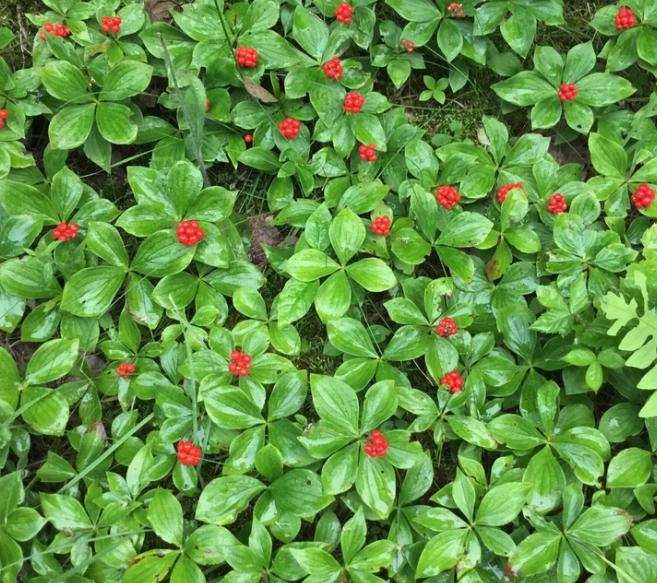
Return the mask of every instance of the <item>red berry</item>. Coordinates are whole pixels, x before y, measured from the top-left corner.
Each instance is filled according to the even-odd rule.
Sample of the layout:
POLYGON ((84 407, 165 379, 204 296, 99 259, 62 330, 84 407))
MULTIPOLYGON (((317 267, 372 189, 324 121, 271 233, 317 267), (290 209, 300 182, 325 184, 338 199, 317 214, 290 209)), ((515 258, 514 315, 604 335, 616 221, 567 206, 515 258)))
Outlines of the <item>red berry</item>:
POLYGON ((374 145, 359 145, 358 149, 361 160, 370 162, 374 162, 377 158, 376 150, 374 145))
POLYGON ((8 118, 9 116, 9 112, 6 108, 2 108, 1 110, 0 108, 0 119, 4 120, 8 118))
POLYGON ((524 183, 509 183, 511 184, 504 185, 498 188, 497 193, 497 198, 500 204, 502 204, 511 190, 517 189, 524 190, 524 183))
POLYGON ((200 460, 202 455, 202 448, 194 446, 193 442, 189 441, 179 441, 176 447, 177 451, 177 459, 184 465, 197 466, 200 460))
POLYGON ((565 197, 559 193, 554 193, 549 199, 546 207, 549 212, 556 215, 568 211, 567 203, 565 197))
POLYGON ((343 74, 343 70, 340 59, 338 57, 334 57, 323 65, 322 69, 327 78, 338 80, 342 78, 343 74))
POLYGON ((637 23, 637 19, 635 14, 631 8, 627 7, 620 7, 615 18, 615 26, 617 30, 622 30, 629 29, 635 27, 637 23))
POLYGON ((48 22, 46 22, 44 26, 44 30, 45 32, 52 33, 54 29, 52 23, 48 22))
POLYGON ((53 231, 53 235, 56 240, 60 240, 65 241, 76 237, 78 230, 79 232, 79 227, 76 223, 67 224, 63 222, 57 225, 53 231))
POLYGON ((568 101, 572 102, 575 98, 578 93, 578 90, 575 84, 569 83, 562 83, 558 91, 558 95, 561 101, 568 101))
POLYGON ((258 59, 259 55, 257 50, 253 48, 247 47, 243 47, 235 49, 235 56, 237 64, 241 67, 246 68, 253 68, 257 66, 258 59))
POLYGON ((437 188, 435 192, 435 197, 439 204, 446 209, 450 209, 454 207, 460 201, 461 197, 460 193, 453 187, 448 185, 444 185, 437 188))
POLYGON ((251 357, 247 353, 237 350, 231 352, 229 366, 228 364, 228 369, 232 374, 243 377, 248 375, 251 367, 251 357))
POLYGON ((631 197, 632 202, 634 206, 638 209, 644 209, 650 207, 655 197, 655 191, 646 183, 642 183, 637 189, 631 197))
POLYGON ((252 134, 246 134, 245 133, 244 138, 245 143, 250 144, 253 142, 253 138, 252 134))
POLYGON ((452 318, 448 317, 444 317, 438 324, 434 331, 441 337, 446 337, 454 335, 458 332, 458 328, 456 322, 452 318))
POLYGON ((384 215, 375 218, 371 224, 371 230, 374 235, 382 236, 387 237, 390 233, 391 221, 390 217, 384 215))
POLYGON ((357 113, 361 111, 361 109, 365 102, 365 98, 358 92, 350 92, 345 95, 344 101, 344 110, 349 113, 357 113))
POLYGON ((465 382, 458 371, 451 371, 444 375, 440 380, 440 385, 447 385, 449 388, 451 393, 457 393, 461 391, 465 382))
POLYGON ((343 23, 348 24, 352 23, 352 16, 353 8, 347 2, 343 2, 336 8, 336 20, 343 23))
POLYGON ((364 451, 368 456, 373 458, 378 457, 384 457, 386 454, 390 443, 384 438, 380 430, 376 429, 371 432, 369 441, 364 446, 364 451))
POLYGON ((118 365, 115 373, 124 379, 129 379, 130 376, 136 372, 136 365, 129 363, 122 363, 118 365))
POLYGON ((415 45, 416 44, 412 41, 407 40, 406 38, 402 38, 401 41, 401 48, 409 53, 412 53, 414 49, 415 45))
POLYGON ((288 139, 295 139, 297 136, 301 128, 301 123, 300 121, 290 117, 288 117, 278 124, 280 134, 284 137, 288 139))
POLYGON ((463 8, 461 3, 453 2, 451 2, 447 7, 447 9, 451 16, 455 17, 459 17, 459 18, 464 16, 464 13, 463 8))
POLYGON ((203 239, 205 234, 203 229, 199 225, 197 221, 191 220, 186 220, 181 222, 177 228, 177 238, 180 243, 190 247, 196 245, 203 239))

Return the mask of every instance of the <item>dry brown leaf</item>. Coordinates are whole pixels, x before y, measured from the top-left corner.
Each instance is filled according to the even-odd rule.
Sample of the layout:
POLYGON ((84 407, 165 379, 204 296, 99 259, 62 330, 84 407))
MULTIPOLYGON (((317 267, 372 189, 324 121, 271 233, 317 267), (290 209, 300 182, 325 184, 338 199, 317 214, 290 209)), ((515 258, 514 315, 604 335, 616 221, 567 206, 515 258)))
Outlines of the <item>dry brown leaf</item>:
POLYGON ((278 101, 276 97, 271 93, 265 89, 261 86, 257 84, 247 77, 245 77, 244 82, 245 88, 249 94, 256 98, 264 103, 274 103, 278 101))
POLYGON ((173 8, 179 6, 179 3, 173 0, 147 0, 145 4, 145 9, 152 22, 165 21, 171 21, 170 13, 173 8))

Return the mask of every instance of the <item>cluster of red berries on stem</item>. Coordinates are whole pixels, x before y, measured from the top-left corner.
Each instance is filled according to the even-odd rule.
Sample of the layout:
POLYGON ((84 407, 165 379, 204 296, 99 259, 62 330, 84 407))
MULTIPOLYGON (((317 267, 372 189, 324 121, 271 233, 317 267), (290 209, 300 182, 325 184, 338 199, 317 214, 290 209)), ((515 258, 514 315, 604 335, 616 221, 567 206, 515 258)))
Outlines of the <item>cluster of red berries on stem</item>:
POLYGON ((101 18, 101 28, 103 32, 108 33, 116 33, 120 32, 122 19, 118 16, 110 17, 112 16, 105 16, 101 18))
POLYGON ((380 430, 376 429, 371 432, 369 441, 364 445, 364 451, 370 458, 383 457, 386 455, 390 443, 384 438, 380 430))
POLYGON ((328 61, 324 64, 322 68, 324 73, 327 78, 336 80, 340 80, 343 75, 343 68, 340 60, 338 57, 334 57, 328 61))
POLYGON ((46 40, 46 34, 50 34, 54 36, 63 37, 68 37, 72 32, 70 28, 66 26, 61 22, 53 24, 50 22, 46 22, 43 28, 43 32, 39 36, 41 40, 46 40))
POLYGON ((301 123, 299 120, 289 117, 288 117, 281 121, 278 125, 279 131, 282 136, 288 139, 295 139, 297 136, 301 128, 301 123))
POLYGON ((457 205, 460 201, 461 197, 460 193, 453 187, 449 185, 444 185, 438 187, 435 192, 435 197, 441 206, 446 209, 450 209, 457 205))
POLYGON ((136 366, 131 363, 122 363, 117 366, 116 373, 117 375, 124 379, 129 379, 130 376, 136 372, 136 366))
POLYGON ((631 8, 627 7, 620 7, 615 18, 615 26, 617 30, 624 30, 629 29, 635 27, 637 23, 637 19, 635 14, 631 8))
POLYGON ((73 222, 69 224, 62 222, 57 225, 53 231, 53 237, 57 240, 65 241, 71 239, 75 238, 79 230, 79 226, 73 222))
POLYGON ((447 11, 451 16, 460 18, 464 16, 463 8, 461 3, 451 2, 447 7, 447 11))
POLYGON ((444 375, 440 380, 440 385, 447 385, 451 393, 456 393, 461 392, 464 384, 464 381, 459 372, 454 370, 444 375))
POLYGON ((386 237, 390 234, 391 222, 390 216, 385 215, 376 217, 371 224, 371 230, 374 235, 386 237))
POLYGON ((406 50, 408 53, 412 53, 414 51, 415 43, 405 38, 401 38, 401 46, 402 50, 406 50))
POLYGON ((642 183, 637 189, 631 197, 632 202, 634 206, 638 209, 644 209, 650 207, 652 203, 655 198, 655 191, 646 183, 642 183))
POLYGON ((345 24, 351 24, 352 20, 352 14, 353 10, 352 6, 345 2, 343 2, 336 8, 336 20, 345 24))
POLYGON ((177 235, 178 241, 182 244, 190 247, 195 245, 203 239, 205 234, 204 230, 200 227, 198 222, 194 220, 186 220, 181 222, 177 228, 177 235))
POLYGON ((567 211, 567 202, 564 196, 560 193, 554 193, 549 199, 547 203, 547 210, 551 213, 557 215, 567 211))
POLYGON ((243 47, 235 49, 235 56, 237 64, 241 67, 246 68, 253 68, 257 66, 258 59, 259 55, 257 50, 253 48, 247 47, 243 47))
POLYGON ((376 161, 377 157, 375 146, 372 144, 368 145, 364 145, 360 144, 358 149, 360 158, 364 161, 372 162, 376 161))
POLYGON ((524 190, 524 183, 509 183, 511 184, 504 185, 498 188, 497 193, 497 198, 499 203, 502 204, 511 190, 517 189, 524 190))
POLYGON ((177 452, 177 458, 182 465, 197 466, 202 456, 202 448, 194 446, 193 442, 189 441, 179 441, 176 446, 177 452))
POLYGON ((365 102, 363 95, 358 92, 350 92, 345 95, 344 101, 344 110, 348 113, 357 113, 361 111, 361 109, 365 102))
POLYGON ((565 101, 573 102, 578 93, 578 90, 575 84, 569 83, 562 83, 559 88, 558 93, 559 98, 562 102, 565 101))
POLYGON ((442 337, 448 337, 454 335, 458 332, 458 328, 456 322, 452 318, 448 317, 444 317, 440 321, 435 329, 436 334, 442 337))
POLYGON ((230 357, 230 361, 227 369, 234 375, 243 377, 248 375, 251 367, 251 356, 244 352, 237 350, 231 352, 230 357))
POLYGON ((4 127, 9 116, 9 111, 5 108, 0 108, 0 129, 4 127))

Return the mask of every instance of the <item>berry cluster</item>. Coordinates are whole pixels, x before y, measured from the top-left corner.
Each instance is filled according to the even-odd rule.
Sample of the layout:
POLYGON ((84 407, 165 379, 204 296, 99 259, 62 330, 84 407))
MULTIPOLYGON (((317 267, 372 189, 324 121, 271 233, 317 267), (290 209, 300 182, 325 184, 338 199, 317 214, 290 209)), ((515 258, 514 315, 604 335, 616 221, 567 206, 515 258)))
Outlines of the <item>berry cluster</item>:
POLYGON ((633 205, 638 209, 644 209, 650 207, 655 197, 655 191, 646 183, 642 183, 637 189, 634 193, 631 198, 633 205))
POLYGON ((101 28, 103 32, 108 33, 116 33, 120 32, 122 19, 117 16, 113 17, 107 16, 101 17, 101 28))
POLYGON ((1 108, 0 111, 0 129, 4 127, 6 123, 5 119, 8 119, 9 115, 9 111, 5 108, 1 108))
POLYGON ((444 375, 440 380, 440 385, 447 385, 451 393, 456 393, 461 392, 464 384, 464 381, 459 372, 454 370, 444 375))
POLYGON ((43 32, 39 36, 41 40, 46 40, 46 35, 49 34, 60 37, 67 37, 72 33, 71 29, 66 26, 61 22, 55 23, 54 25, 50 22, 46 22, 43 28, 43 32))
POLYGON ((565 197, 560 193, 554 193, 549 199, 547 203, 547 208, 548 212, 557 215, 567 211, 567 203, 565 197))
POLYGON ((202 448, 194 446, 193 442, 189 441, 179 441, 176 446, 177 452, 177 458, 181 464, 186 465, 194 466, 198 465, 202 455, 202 448))
POLYGON ((322 69, 327 78, 336 80, 340 80, 343 75, 343 68, 340 60, 338 57, 334 57, 323 65, 322 69))
POLYGON ((250 144, 253 142, 253 135, 251 134, 245 134, 243 138, 245 143, 250 144))
POLYGON ((343 2, 336 8, 336 20, 343 23, 347 24, 351 24, 352 20, 352 14, 353 10, 352 6, 345 2, 343 2))
POLYGON ((497 193, 497 198, 500 204, 502 204, 511 190, 517 189, 524 190, 524 183, 509 183, 511 184, 504 185, 498 188, 497 193))
POLYGON ((617 30, 623 30, 632 28, 636 26, 637 22, 636 16, 632 9, 628 7, 620 7, 615 18, 615 26, 617 30))
POLYGON ((435 197, 441 206, 446 209, 450 209, 454 207, 460 201, 461 197, 460 193, 453 187, 448 185, 444 185, 437 188, 435 192, 435 197))
POLYGON ((125 379, 129 379, 130 376, 136 372, 136 365, 129 363, 120 363, 116 370, 116 374, 125 379))
POLYGON ((402 50, 406 50, 408 53, 412 53, 414 51, 415 43, 405 38, 401 38, 401 46, 402 50))
POLYGON ((464 16, 463 7, 461 3, 451 2, 447 7, 447 11, 451 16, 460 18, 464 16))
POLYGON ((345 95, 344 101, 344 110, 349 113, 357 113, 361 111, 361 109, 365 102, 365 98, 358 92, 350 92, 345 95))
POLYGON ((253 48, 247 47, 243 47, 235 49, 235 56, 237 64, 241 67, 246 68, 252 68, 256 67, 258 60, 259 55, 257 50, 253 48))
POLYGON ((288 117, 278 124, 280 134, 284 137, 288 139, 295 139, 299 132, 301 128, 301 123, 300 121, 290 117, 288 117))
POLYGON ((200 227, 198 222, 193 220, 186 220, 181 222, 177 228, 177 235, 178 241, 182 244, 190 247, 195 245, 203 239, 205 234, 203 229, 200 227))
POLYGON ((436 334, 442 337, 448 337, 454 335, 458 332, 458 328, 456 322, 452 318, 448 317, 444 317, 440 321, 435 329, 436 334))
POLYGON ((229 365, 228 366, 228 370, 233 374, 237 376, 247 376, 249 373, 251 365, 251 357, 247 353, 236 350, 231 352, 229 365))
POLYGON ((562 83, 558 91, 558 95, 561 101, 574 101, 578 93, 578 90, 575 84, 569 83, 562 83))
POLYGON ((371 230, 374 235, 386 237, 390 234, 391 222, 391 218, 385 215, 374 218, 371 224, 371 230))
POLYGON ((57 225, 53 231, 53 236, 56 240, 60 240, 64 241, 70 239, 75 238, 79 230, 79 226, 74 223, 67 224, 63 222, 57 225))
POLYGON ((369 441, 365 444, 364 449, 365 453, 370 457, 374 458, 379 457, 384 457, 386 454, 390 443, 384 438, 380 430, 376 429, 371 432, 369 441))
POLYGON ((377 158, 376 150, 374 145, 364 145, 360 144, 358 149, 361 160, 370 162, 374 162, 377 158))

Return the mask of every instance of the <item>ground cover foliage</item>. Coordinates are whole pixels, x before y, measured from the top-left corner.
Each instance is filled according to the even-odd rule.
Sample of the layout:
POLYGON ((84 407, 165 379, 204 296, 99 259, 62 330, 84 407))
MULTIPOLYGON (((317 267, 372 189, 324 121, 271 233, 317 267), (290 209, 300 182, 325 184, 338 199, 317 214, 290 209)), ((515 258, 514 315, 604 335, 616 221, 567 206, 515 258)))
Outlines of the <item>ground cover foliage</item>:
POLYGON ((647 0, 614 3, 549 0, 352 0, 168 1, 44 0, 43 5, 2 7, 10 26, 0 28, 0 444, 0 581, 40 583, 373 582, 465 582, 647 583, 657 581, 656 471, 657 427, 657 127, 657 3, 647 0))

